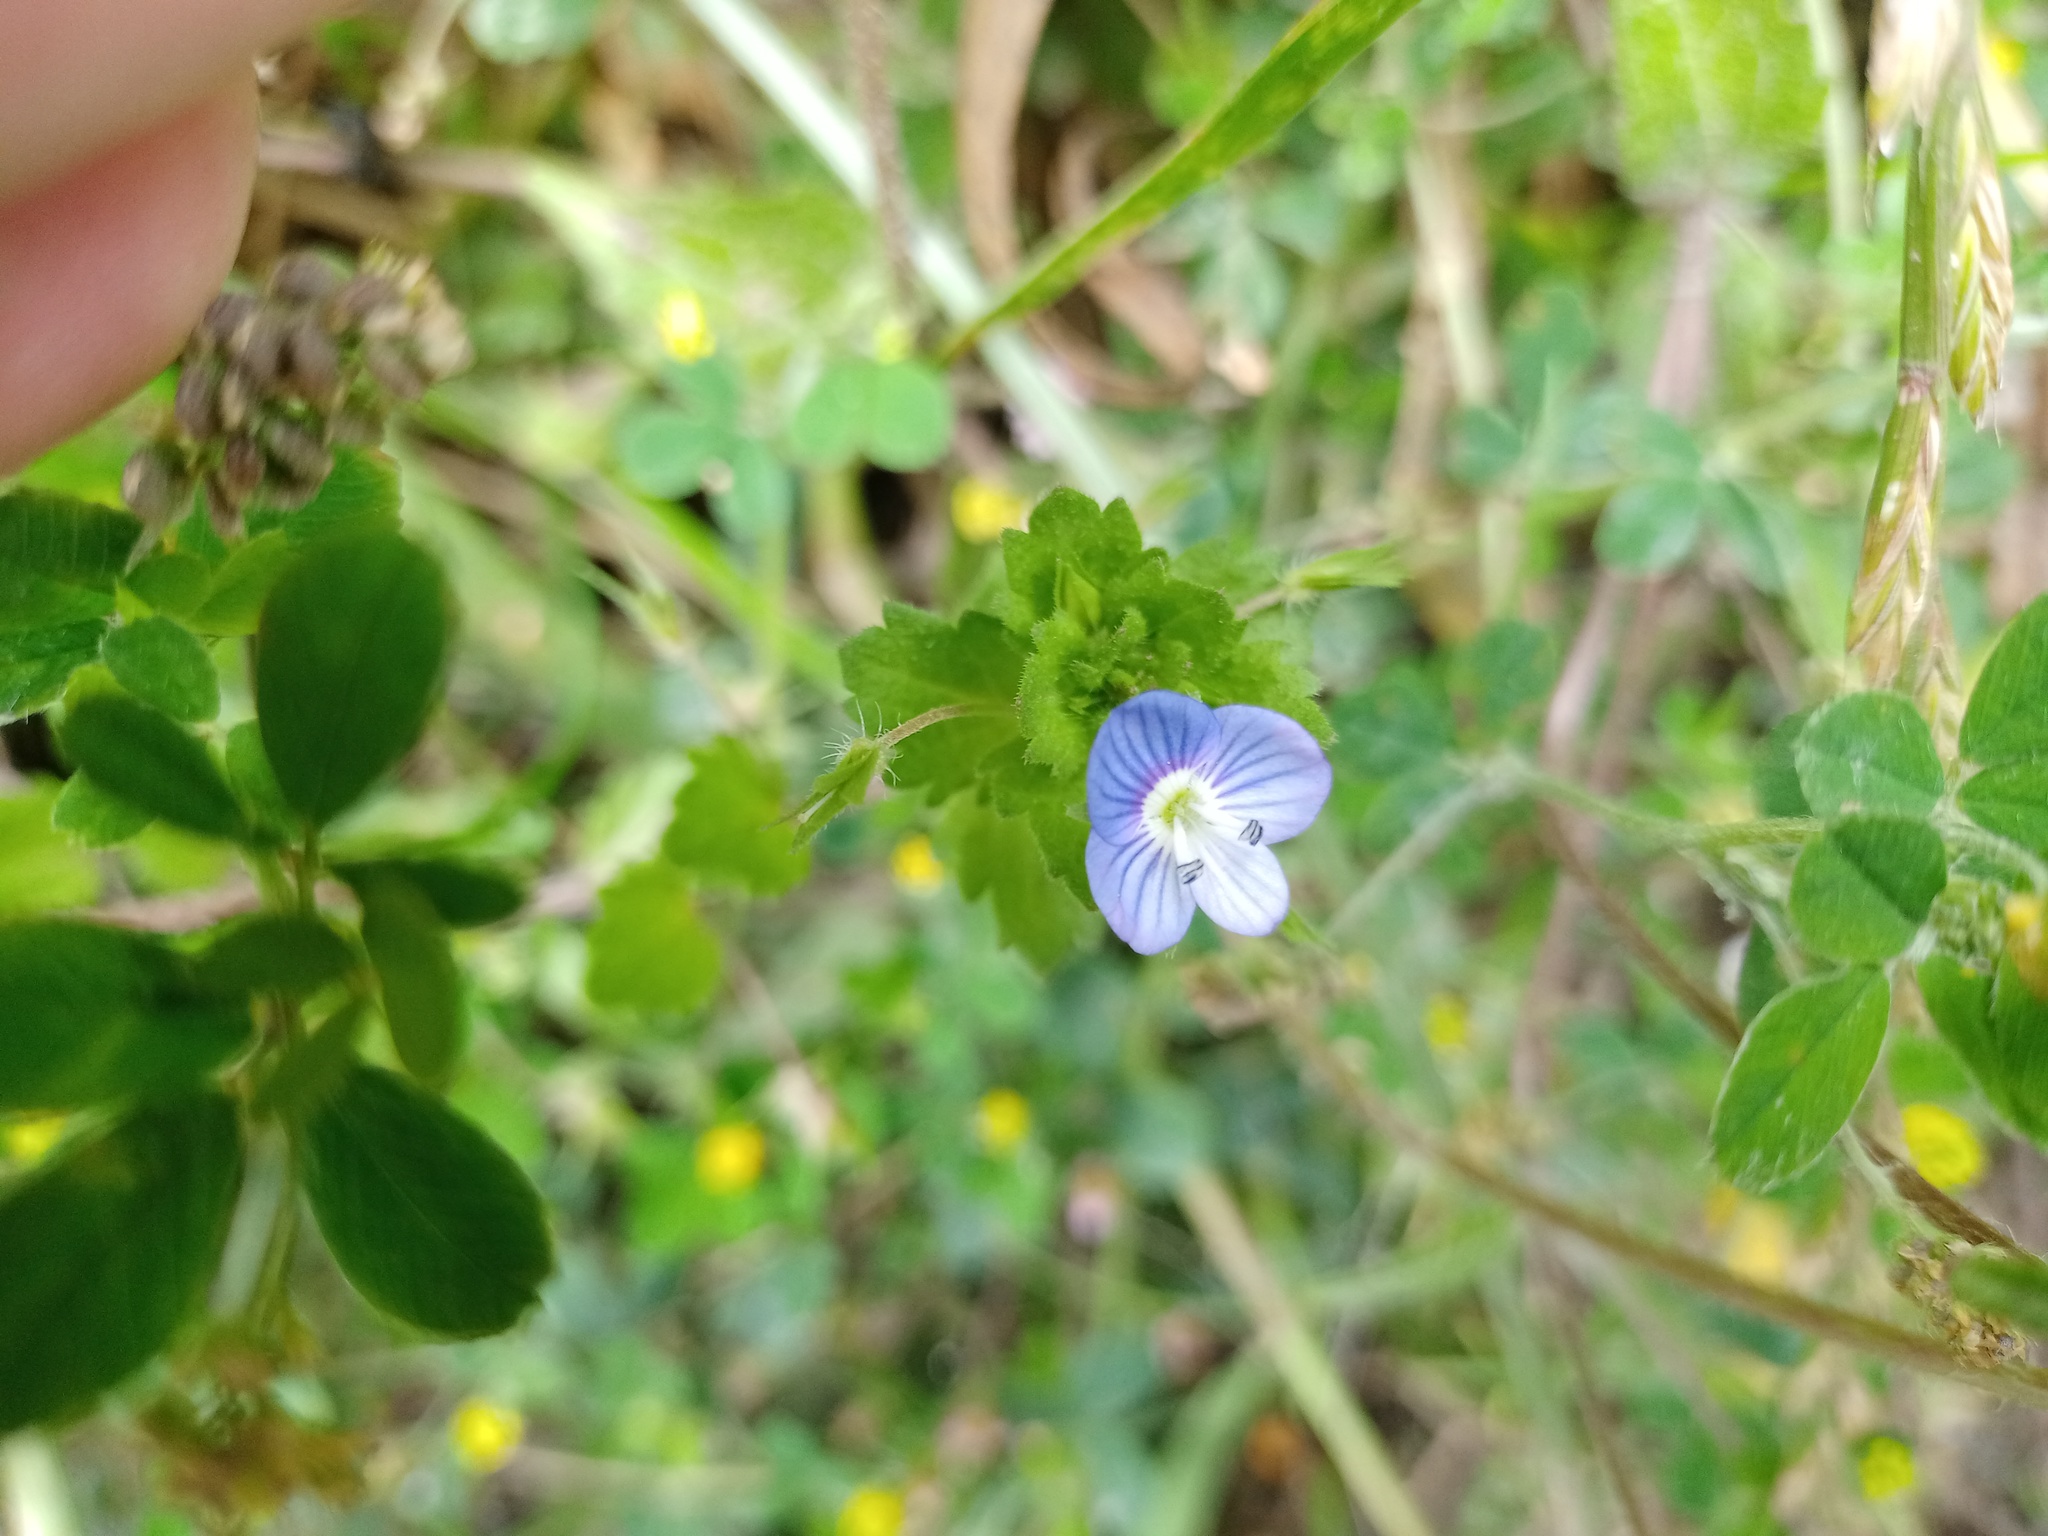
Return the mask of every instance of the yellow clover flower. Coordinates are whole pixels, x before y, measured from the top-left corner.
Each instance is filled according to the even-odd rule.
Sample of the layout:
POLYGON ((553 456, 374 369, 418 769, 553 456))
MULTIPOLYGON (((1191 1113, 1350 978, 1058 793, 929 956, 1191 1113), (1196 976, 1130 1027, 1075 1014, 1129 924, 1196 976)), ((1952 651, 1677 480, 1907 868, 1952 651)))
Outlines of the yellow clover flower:
POLYGON ((892 875, 898 887, 909 894, 922 896, 934 893, 943 885, 945 867, 937 857, 930 839, 922 834, 915 834, 900 841, 892 852, 890 862, 892 875))
POLYGON ((988 543, 997 539, 1006 529, 1023 527, 1026 509, 1025 499, 1003 486, 969 476, 956 483, 951 496, 951 509, 954 525, 961 537, 970 543, 988 543))
POLYGON ((713 355, 716 350, 716 340, 700 297, 693 290, 681 289, 667 294, 660 307, 657 326, 665 351, 678 362, 693 363, 713 355))
POLYGON ((1875 1435, 1866 1442, 1858 1458, 1857 1469, 1860 1486, 1865 1499, 1875 1502, 1890 1498, 1906 1491, 1914 1485, 1916 1475, 1913 1453, 1905 1443, 1889 1435, 1875 1435))
POLYGON ((1425 1006, 1423 1025, 1425 1039, 1432 1051, 1443 1056, 1462 1056, 1468 1052, 1470 1045, 1470 1012, 1463 999, 1452 993, 1444 992, 1433 995, 1425 1006))
POLYGON ((487 1476, 501 1469, 511 1458, 523 1441, 525 1432, 524 1418, 518 1411, 479 1397, 470 1397, 461 1403, 450 1420, 449 1433, 458 1461, 474 1476, 487 1476))
POLYGON ((1030 1106, 1021 1094, 1011 1088, 996 1088, 982 1096, 975 1109, 975 1134, 983 1149, 996 1157, 1013 1153, 1030 1134, 1032 1120, 1030 1106))
POLYGON ((905 1503, 901 1493, 891 1488, 864 1484, 855 1489, 841 1507, 836 1526, 837 1536, 899 1536, 904 1522, 905 1503))
POLYGON ((1936 1103, 1918 1102, 1902 1107, 1901 1117, 1907 1152, 1915 1168, 1935 1187, 1946 1190, 1967 1186, 1981 1174, 1985 1160, 1983 1148, 1968 1121, 1936 1103))
POLYGON ((703 1189, 714 1195, 729 1196, 745 1193, 758 1183, 764 1170, 767 1148, 766 1138, 759 1127, 748 1121, 717 1126, 707 1131, 698 1140, 695 1151, 695 1165, 698 1182, 703 1189))

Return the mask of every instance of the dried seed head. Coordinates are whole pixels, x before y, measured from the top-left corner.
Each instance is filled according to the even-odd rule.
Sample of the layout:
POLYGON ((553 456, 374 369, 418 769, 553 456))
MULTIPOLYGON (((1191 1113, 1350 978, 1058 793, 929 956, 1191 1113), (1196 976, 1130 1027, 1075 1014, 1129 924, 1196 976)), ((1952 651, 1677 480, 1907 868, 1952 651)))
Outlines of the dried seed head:
POLYGON ((284 256, 271 271, 268 290, 275 296, 293 304, 314 305, 325 300, 346 282, 345 274, 325 257, 311 250, 300 250, 284 256))
POLYGON ((245 435, 237 435, 225 444, 217 478, 231 503, 238 508, 250 498, 262 484, 267 470, 267 460, 261 448, 253 438, 245 435))
POLYGON ((173 415, 179 429, 188 437, 195 440, 206 440, 216 435, 219 423, 217 404, 222 375, 222 365, 212 357, 197 357, 186 362, 181 370, 174 398, 173 415))
POLYGON ((1946 75, 1957 59, 1968 30, 1963 0, 1879 0, 1872 23, 1867 114, 1871 138, 1879 154, 1890 155, 1899 131, 1908 121, 1925 125, 1930 119, 1946 75))
POLYGON ((363 362, 370 375, 384 388, 402 400, 416 401, 424 392, 428 381, 397 340, 377 338, 365 342, 363 350, 363 362))
POLYGON ((195 333, 194 339, 201 351, 223 349, 232 337, 258 306, 258 300, 253 295, 237 292, 223 292, 209 304, 195 333))
POLYGON ((1966 202, 1959 219, 1950 258, 1950 379, 1962 404, 1980 427, 1984 425, 1990 396, 2002 382, 2002 361, 2014 304, 2010 235, 1996 161, 1978 119, 1967 114, 1959 126, 1957 154, 1965 159, 1960 180, 1966 202))
POLYGON ((336 291, 326 306, 326 318, 330 329, 339 332, 360 329, 373 314, 396 307, 402 310, 402 297, 389 278, 378 272, 363 271, 351 278, 336 291))
POLYGON ((342 360, 340 350, 334 339, 311 319, 302 319, 291 329, 287 344, 288 374, 292 388, 302 399, 317 405, 330 405, 336 398, 342 385, 342 360))
POLYGON ((222 372, 216 393, 216 429, 207 436, 215 436, 221 431, 238 432, 249 422, 257 406, 260 390, 250 376, 237 366, 230 365, 222 372))
POLYGON ((260 306, 238 327, 228 344, 227 351, 243 371, 259 386, 266 391, 279 383, 283 375, 286 344, 291 324, 287 316, 268 306, 260 306))
POLYGON ((358 407, 341 409, 330 421, 329 434, 331 441, 340 446, 357 447, 372 447, 381 442, 384 435, 384 421, 382 415, 368 409, 358 407))
POLYGON ((319 482, 333 469, 333 456, 316 434, 296 422, 274 416, 264 422, 260 431, 260 439, 269 456, 280 468, 286 477, 319 482))
POLYGON ((307 505, 318 493, 325 478, 325 472, 318 478, 303 480, 291 477, 273 477, 265 482, 262 501, 268 506, 281 511, 295 511, 307 505))
POLYGON ((161 527, 181 516, 192 494, 193 484, 181 456, 169 444, 153 444, 140 450, 131 457, 124 469, 121 492, 129 508, 150 527, 161 527))

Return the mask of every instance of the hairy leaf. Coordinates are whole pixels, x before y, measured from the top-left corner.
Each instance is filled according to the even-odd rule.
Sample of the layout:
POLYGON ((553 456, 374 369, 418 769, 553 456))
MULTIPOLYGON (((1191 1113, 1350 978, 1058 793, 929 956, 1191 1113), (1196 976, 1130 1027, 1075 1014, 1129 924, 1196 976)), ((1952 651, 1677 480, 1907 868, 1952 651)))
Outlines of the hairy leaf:
POLYGON ((1025 820, 1003 815, 965 795, 949 806, 943 826, 962 894, 971 900, 990 896, 1003 943, 1018 950, 1040 971, 1050 971, 1071 951, 1084 914, 1076 901, 1051 874, 1041 857, 1033 830, 1025 820))

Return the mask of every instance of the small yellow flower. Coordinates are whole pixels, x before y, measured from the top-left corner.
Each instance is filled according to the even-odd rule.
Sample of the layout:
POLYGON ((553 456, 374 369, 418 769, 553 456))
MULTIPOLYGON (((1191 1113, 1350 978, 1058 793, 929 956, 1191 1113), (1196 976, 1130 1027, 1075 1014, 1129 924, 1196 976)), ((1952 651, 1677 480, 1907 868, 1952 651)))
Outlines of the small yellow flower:
POLYGON ((915 338, 910 326, 901 319, 893 316, 877 324, 873 337, 873 351, 876 360, 884 364, 900 362, 910 355, 915 338))
POLYGON ((698 1183, 709 1193, 724 1196, 741 1194, 751 1189, 759 1182, 764 1168, 767 1150, 766 1138, 759 1127, 749 1122, 737 1122, 712 1128, 699 1138, 695 1152, 695 1164, 698 1183))
POLYGON ((1010 1088, 996 1088, 982 1096, 975 1109, 975 1133, 982 1147, 991 1154, 1001 1156, 1013 1152, 1030 1134, 1032 1119, 1030 1106, 1021 1094, 1010 1088))
POLYGON ((1470 1049, 1470 1018, 1467 1006, 1463 999, 1453 993, 1443 992, 1432 996, 1425 1006, 1423 1028, 1425 1039, 1432 1050, 1442 1056, 1463 1056, 1470 1049))
POLYGON ((927 836, 917 834, 902 839, 893 849, 890 862, 892 875, 899 888, 912 895, 928 895, 937 891, 944 882, 944 868, 927 836))
POLYGON ((658 318, 658 329, 665 350, 678 362, 693 363, 713 355, 716 349, 716 340, 700 297, 693 290, 681 289, 669 293, 662 302, 658 318))
POLYGON ((1912 1451, 1905 1443, 1889 1435, 1875 1435, 1866 1442, 1858 1458, 1857 1471, 1863 1497, 1874 1502, 1890 1498, 1911 1489, 1915 1482, 1915 1465, 1912 1451))
POLYGON ((1905 1105, 1900 1111, 1907 1150, 1914 1167, 1935 1187, 1946 1190, 1967 1186, 1983 1171, 1984 1150, 1968 1121, 1938 1104, 1922 1102, 1905 1105))
POLYGON ((66 1125, 65 1117, 56 1113, 31 1116, 12 1121, 0 1130, 0 1146, 10 1160, 23 1164, 32 1164, 41 1160, 60 1140, 66 1125))
POLYGON ((470 1397, 460 1404, 450 1421, 449 1433, 458 1461, 473 1475, 486 1476, 499 1470, 509 1461, 524 1439, 525 1421, 518 1411, 479 1397, 470 1397))
POLYGON ((1788 1217, 1778 1205, 1760 1201, 1742 1200, 1731 1218, 1722 1252, 1727 1268, 1751 1281, 1768 1286, 1784 1283, 1792 1253, 1792 1236, 1788 1217))
POLYGON ((2016 78, 2024 66, 2026 54, 2025 46, 2017 39, 2008 34, 1995 34, 1989 39, 1987 50, 1993 66, 2000 75, 2008 79, 2016 78))
POLYGON ((1022 527, 1027 508, 1023 498, 1007 488, 978 478, 969 477, 957 482, 952 492, 951 507, 954 524, 961 537, 971 543, 987 543, 996 540, 1006 529, 1022 527))
POLYGON ((905 1506, 903 1496, 894 1489, 872 1485, 864 1485, 855 1489, 842 1506, 837 1521, 837 1536, 898 1536, 903 1526, 905 1506))

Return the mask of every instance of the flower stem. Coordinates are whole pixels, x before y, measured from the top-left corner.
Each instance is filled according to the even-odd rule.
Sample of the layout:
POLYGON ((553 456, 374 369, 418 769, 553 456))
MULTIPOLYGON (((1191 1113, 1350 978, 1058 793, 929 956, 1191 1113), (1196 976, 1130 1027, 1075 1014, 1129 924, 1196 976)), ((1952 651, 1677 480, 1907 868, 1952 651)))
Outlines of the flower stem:
POLYGON ((972 715, 993 713, 983 706, 970 704, 957 704, 937 707, 922 713, 896 726, 879 738, 880 745, 885 749, 892 748, 909 737, 933 725, 949 720, 972 715))

